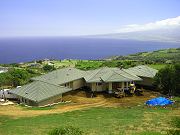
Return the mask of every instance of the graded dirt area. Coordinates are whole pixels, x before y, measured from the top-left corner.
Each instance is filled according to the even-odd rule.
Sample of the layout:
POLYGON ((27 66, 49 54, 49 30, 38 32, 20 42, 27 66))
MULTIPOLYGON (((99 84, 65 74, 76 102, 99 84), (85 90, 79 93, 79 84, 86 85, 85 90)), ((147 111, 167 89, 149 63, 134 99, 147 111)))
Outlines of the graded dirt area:
POLYGON ((0 106, 0 116, 10 116, 15 118, 22 117, 28 117, 42 115, 49 114, 60 113, 77 110, 89 108, 94 107, 101 107, 99 106, 108 107, 129 107, 137 105, 143 105, 145 101, 146 101, 151 98, 155 97, 159 94, 156 92, 148 91, 144 91, 143 94, 143 96, 135 96, 120 98, 116 98, 105 93, 97 93, 95 97, 91 98, 91 97, 88 92, 82 91, 74 91, 63 96, 63 100, 66 101, 71 101, 70 103, 66 104, 55 105, 53 108, 49 109, 36 109, 38 110, 32 109, 28 109, 27 107, 23 107, 17 104, 14 105, 0 106))

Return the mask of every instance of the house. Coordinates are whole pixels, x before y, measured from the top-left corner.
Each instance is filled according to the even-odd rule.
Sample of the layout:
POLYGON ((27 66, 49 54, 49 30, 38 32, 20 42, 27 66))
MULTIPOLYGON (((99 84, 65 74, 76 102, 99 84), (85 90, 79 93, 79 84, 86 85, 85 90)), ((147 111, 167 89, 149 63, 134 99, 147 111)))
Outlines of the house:
POLYGON ((152 87, 153 85, 153 79, 156 74, 158 71, 159 70, 154 69, 144 65, 139 65, 141 66, 138 66, 126 69, 126 71, 130 73, 130 74, 134 74, 143 79, 142 80, 142 81, 137 82, 136 84, 144 86, 152 87))
POLYGON ((27 65, 29 66, 27 67, 36 68, 42 68, 42 65, 38 63, 31 63, 27 65))
POLYGON ((19 102, 32 106, 44 106, 46 105, 55 103, 60 102, 63 100, 63 94, 83 87, 86 86, 90 88, 92 92, 98 92, 105 91, 109 93, 113 93, 113 90, 120 89, 127 89, 130 85, 131 84, 139 83, 144 80, 143 79, 130 70, 121 69, 117 68, 112 68, 105 67, 98 69, 94 70, 84 71, 74 68, 65 68, 56 70, 47 74, 32 78, 33 82, 29 84, 23 86, 10 91, 12 94, 16 95, 19 101, 19 102))
POLYGON ((3 73, 8 72, 8 68, 6 67, 0 67, 0 73, 3 73))

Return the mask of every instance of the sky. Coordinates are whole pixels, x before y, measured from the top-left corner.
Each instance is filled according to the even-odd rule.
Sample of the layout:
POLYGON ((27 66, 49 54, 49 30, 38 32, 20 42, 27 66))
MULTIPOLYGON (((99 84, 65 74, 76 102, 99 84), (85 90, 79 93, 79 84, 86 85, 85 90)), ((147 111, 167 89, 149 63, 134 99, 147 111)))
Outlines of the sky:
POLYGON ((144 29, 144 26, 149 27, 149 25, 153 27, 155 26, 150 24, 156 24, 155 28, 157 26, 156 22, 160 22, 165 23, 161 20, 169 20, 173 23, 172 19, 175 18, 179 24, 180 14, 180 0, 0 0, 0 37, 38 36, 69 36, 90 35, 111 33, 118 32, 126 32, 131 29, 135 30, 140 29, 144 29))

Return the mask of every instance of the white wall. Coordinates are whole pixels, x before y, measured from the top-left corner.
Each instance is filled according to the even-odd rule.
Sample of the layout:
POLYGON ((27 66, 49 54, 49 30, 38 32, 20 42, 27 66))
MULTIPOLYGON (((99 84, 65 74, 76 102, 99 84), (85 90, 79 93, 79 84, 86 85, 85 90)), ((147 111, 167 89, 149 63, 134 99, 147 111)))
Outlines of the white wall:
POLYGON ((108 89, 108 84, 101 83, 99 84, 99 83, 91 83, 91 89, 92 91, 97 91, 97 92, 104 91, 108 89), (101 84, 101 85, 100 85, 101 84))
POLYGON ((80 79, 73 81, 73 88, 72 86, 73 90, 78 89, 84 86, 85 86, 85 80, 83 79, 80 79))

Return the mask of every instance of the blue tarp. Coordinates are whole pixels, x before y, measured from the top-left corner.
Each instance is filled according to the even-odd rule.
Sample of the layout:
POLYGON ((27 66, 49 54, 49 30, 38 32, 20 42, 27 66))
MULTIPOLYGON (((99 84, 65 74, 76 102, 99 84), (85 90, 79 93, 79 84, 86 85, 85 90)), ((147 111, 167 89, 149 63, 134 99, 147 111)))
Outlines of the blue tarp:
POLYGON ((152 99, 147 101, 146 104, 152 106, 163 106, 173 104, 173 101, 170 100, 166 98, 162 97, 157 97, 159 98, 154 98, 152 99))

